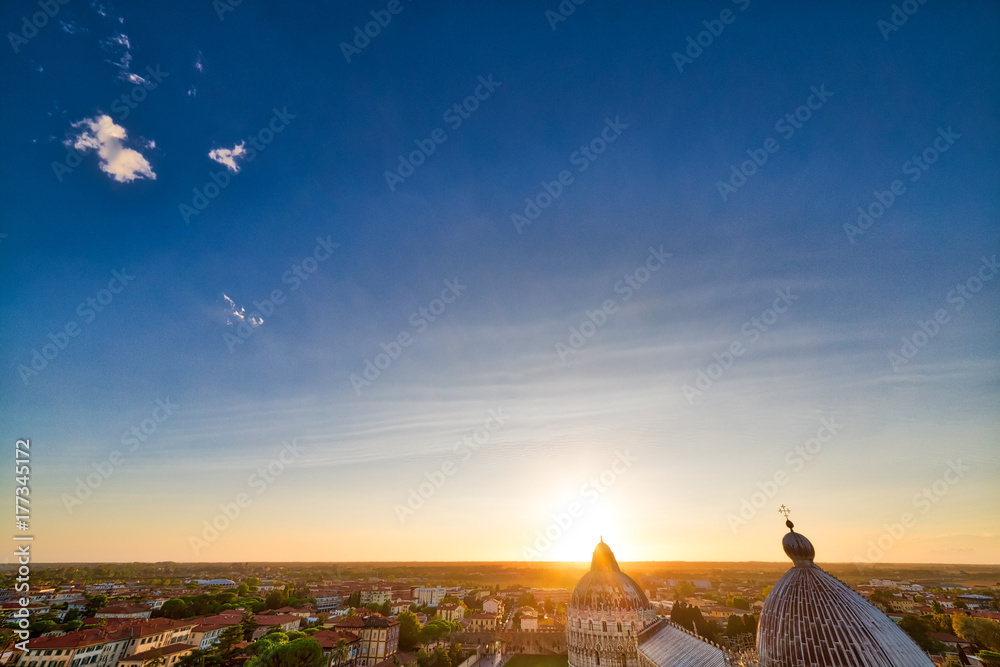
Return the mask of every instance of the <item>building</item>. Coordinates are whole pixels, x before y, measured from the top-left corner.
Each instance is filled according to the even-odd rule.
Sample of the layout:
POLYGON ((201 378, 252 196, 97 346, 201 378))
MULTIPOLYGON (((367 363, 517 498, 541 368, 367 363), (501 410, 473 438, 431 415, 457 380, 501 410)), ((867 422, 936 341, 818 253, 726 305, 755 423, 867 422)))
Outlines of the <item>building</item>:
POLYGON ((266 634, 273 629, 277 628, 282 632, 290 632, 298 629, 302 619, 298 616, 282 614, 276 614, 272 615, 260 614, 255 617, 258 626, 252 635, 251 641, 255 641, 266 634))
POLYGON ((491 596, 484 599, 482 609, 483 607, 483 612, 487 614, 502 615, 504 606, 503 600, 500 598, 491 596))
POLYGON ((571 590, 560 588, 532 588, 528 591, 534 598, 537 604, 541 606, 550 601, 554 604, 569 603, 571 595, 571 590))
POLYGON ((148 667, 155 664, 164 667, 171 667, 184 656, 189 654, 197 647, 192 645, 178 643, 162 648, 151 649, 121 658, 118 662, 117 667, 148 667))
POLYGON ((446 604, 439 604, 437 608, 437 617, 444 619, 444 620, 456 622, 460 621, 464 618, 466 607, 461 603, 448 603, 446 604))
POLYGON ((390 611, 392 615, 397 615, 405 611, 408 611, 411 605, 416 603, 412 600, 397 600, 392 602, 390 606, 390 611))
POLYGON ((447 594, 447 590, 442 587, 436 587, 432 588, 426 587, 418 587, 413 589, 413 595, 419 605, 436 606, 447 594))
POLYGON ((520 617, 520 630, 525 631, 538 631, 539 627, 539 616, 537 611, 528 605, 519 609, 520 617))
POLYGON ((152 607, 141 604, 135 604, 120 603, 109 605, 94 614, 96 618, 142 618, 149 619, 152 612, 152 607))
POLYGON ((485 613, 477 613, 468 617, 470 631, 488 632, 497 631, 500 621, 500 616, 495 614, 485 613))
POLYGON ((805 536, 795 532, 791 521, 785 521, 789 531, 783 538, 782 547, 794 565, 778 581, 769 594, 762 609, 758 628, 757 641, 760 662, 763 667, 778 665, 800 665, 807 667, 843 666, 848 667, 933 667, 933 662, 896 624, 861 595, 814 564, 815 551, 813 545, 805 536))
POLYGON ((387 602, 391 602, 393 597, 393 591, 388 588, 380 588, 378 589, 370 589, 360 591, 360 603, 363 607, 369 604, 376 604, 381 605, 387 602))
POLYGON ((122 658, 156 649, 162 652, 171 645, 184 644, 194 648, 191 641, 192 631, 196 625, 196 621, 179 621, 163 618, 151 619, 121 619, 114 629, 98 628, 74 631, 63 635, 41 637, 30 640, 18 663, 24 667, 80 667, 92 665, 96 667, 116 667, 122 658))
POLYGON ((332 622, 333 628, 340 632, 349 632, 359 637, 359 646, 356 663, 360 667, 372 667, 379 663, 392 658, 398 651, 399 629, 399 622, 394 618, 387 618, 375 613, 367 616, 349 616, 339 618, 332 622))
POLYGON ((360 637, 350 632, 324 629, 310 636, 319 643, 326 659, 326 667, 350 667, 355 665, 360 648, 360 637), (343 654, 339 653, 343 648, 343 654), (343 641, 343 646, 339 643, 343 641))
MULTIPOLYGON (((657 622, 657 614, 638 584, 621 570, 610 547, 601 540, 593 552, 591 568, 580 580, 573 592, 568 606, 566 631, 569 667, 642 667, 645 663, 640 663, 639 640, 641 634, 657 622)), ((680 632, 669 626, 664 626, 665 631, 680 632)), ((674 663, 668 662, 658 663, 665 667, 674 663)), ((673 658, 668 652, 664 657, 673 658)))

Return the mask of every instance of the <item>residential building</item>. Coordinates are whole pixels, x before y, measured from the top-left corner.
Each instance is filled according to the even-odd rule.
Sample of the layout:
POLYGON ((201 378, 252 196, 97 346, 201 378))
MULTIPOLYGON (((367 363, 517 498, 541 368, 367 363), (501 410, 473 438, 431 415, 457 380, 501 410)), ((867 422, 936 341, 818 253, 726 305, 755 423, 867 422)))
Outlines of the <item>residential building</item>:
POLYGON ((324 629, 310 636, 319 643, 326 658, 326 667, 352 667, 356 662, 360 648, 360 637, 351 632, 324 629), (342 639, 346 642, 346 657, 336 658, 337 646, 342 639))
POLYGON ((419 587, 413 589, 413 594, 419 605, 437 606, 442 599, 447 595, 447 590, 442 587, 419 587))
POLYGON ((483 614, 501 615, 503 612, 504 604, 502 598, 490 596, 483 600, 483 614))
POLYGON ((258 627, 257 627, 252 635, 251 641, 255 641, 271 630, 277 628, 282 632, 290 632, 299 629, 302 619, 298 616, 283 614, 261 614, 254 617, 258 627))
POLYGON ((358 636, 360 640, 358 655, 356 661, 357 667, 371 667, 390 658, 398 652, 399 628, 399 621, 394 618, 383 617, 377 613, 365 616, 350 616, 339 618, 332 622, 334 629, 341 632, 349 632, 358 636))
POLYGON ((461 603, 449 603, 445 604, 439 604, 437 608, 437 616, 445 620, 457 622, 462 620, 465 615, 466 607, 461 603))
POLYGON ((105 607, 94 614, 96 618, 140 618, 149 619, 152 612, 152 608, 146 605, 142 604, 116 603, 105 607))
POLYGON ((192 645, 179 643, 160 648, 155 648, 121 658, 117 663, 117 667, 148 667, 154 664, 164 667, 171 667, 184 656, 190 654, 196 647, 192 645))
POLYGON ((470 631, 497 631, 500 620, 500 616, 496 614, 486 613, 478 613, 468 617, 470 631))

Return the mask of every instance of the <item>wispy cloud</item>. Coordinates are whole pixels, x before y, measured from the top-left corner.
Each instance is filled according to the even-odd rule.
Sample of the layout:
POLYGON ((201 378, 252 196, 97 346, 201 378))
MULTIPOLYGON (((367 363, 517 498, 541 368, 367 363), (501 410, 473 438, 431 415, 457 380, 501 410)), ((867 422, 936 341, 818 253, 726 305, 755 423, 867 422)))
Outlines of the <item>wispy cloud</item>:
POLYGON ((197 53, 196 60, 194 64, 194 68, 199 72, 203 72, 203 55, 200 49, 197 53))
POLYGON ((60 20, 59 22, 61 27, 63 31, 69 34, 77 34, 87 32, 87 29, 81 26, 74 21, 68 21, 60 20))
MULTIPOLYGON (((156 176, 148 160, 138 151, 122 146, 127 138, 127 133, 123 126, 116 125, 109 115, 101 115, 88 118, 73 123, 72 127, 79 132, 63 143, 80 151, 95 151, 99 158, 101 170, 108 174, 117 182, 129 182, 144 178, 155 180, 156 176)), ((151 141, 146 143, 147 148, 152 148, 156 145, 151 141)))
POLYGON ((244 323, 253 328, 263 325, 264 319, 258 315, 248 314, 244 307, 238 307, 233 300, 225 294, 222 295, 226 303, 227 324, 233 324, 237 321, 244 323))
POLYGON ((213 160, 225 166, 235 173, 239 172, 239 167, 236 162, 237 159, 245 157, 246 152, 243 141, 230 149, 223 148, 215 149, 209 152, 209 157, 213 160))

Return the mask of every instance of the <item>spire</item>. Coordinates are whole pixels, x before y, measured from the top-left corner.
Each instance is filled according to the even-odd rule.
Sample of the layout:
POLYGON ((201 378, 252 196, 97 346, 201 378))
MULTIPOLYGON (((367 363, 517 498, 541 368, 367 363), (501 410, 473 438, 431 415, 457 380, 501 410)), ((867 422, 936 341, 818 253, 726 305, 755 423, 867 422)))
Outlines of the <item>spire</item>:
POLYGON ((620 572, 620 568, 612 551, 608 545, 601 540, 595 549, 593 554, 591 570, 598 570, 620 572))
POLYGON ((787 518, 791 510, 784 505, 779 508, 778 512, 786 517, 785 525, 789 529, 789 533, 785 535, 782 541, 783 548, 786 554, 793 562, 796 567, 815 567, 813 561, 815 557, 815 550, 808 538, 794 531, 794 524, 787 518))

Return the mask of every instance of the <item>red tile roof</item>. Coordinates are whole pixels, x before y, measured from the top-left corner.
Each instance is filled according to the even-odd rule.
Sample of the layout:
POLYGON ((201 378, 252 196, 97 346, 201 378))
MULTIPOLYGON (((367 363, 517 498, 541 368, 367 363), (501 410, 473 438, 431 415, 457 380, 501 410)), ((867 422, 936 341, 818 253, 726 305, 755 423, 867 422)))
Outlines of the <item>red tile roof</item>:
POLYGON ((198 647, 193 645, 178 643, 159 648, 155 648, 120 658, 119 662, 140 662, 160 656, 166 657, 174 654, 192 650, 198 647))
POLYGON ((259 615, 254 618, 259 626, 277 626, 292 622, 298 623, 302 620, 299 616, 287 615, 259 615))
POLYGON ((326 629, 315 633, 310 637, 317 641, 323 649, 328 650, 336 646, 340 639, 344 639, 349 644, 360 641, 359 637, 351 632, 330 630, 326 629))

